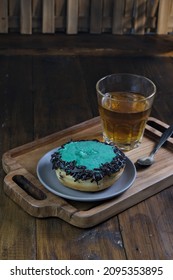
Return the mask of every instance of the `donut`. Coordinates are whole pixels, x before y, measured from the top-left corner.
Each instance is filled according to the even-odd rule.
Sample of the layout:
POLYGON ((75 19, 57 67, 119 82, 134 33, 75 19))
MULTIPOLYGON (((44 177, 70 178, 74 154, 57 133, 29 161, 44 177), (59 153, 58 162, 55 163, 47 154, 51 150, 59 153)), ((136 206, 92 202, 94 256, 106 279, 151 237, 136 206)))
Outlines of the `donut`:
POLYGON ((96 140, 79 140, 77 141, 70 141, 64 144, 55 151, 51 156, 52 169, 54 169, 56 173, 58 180, 65 186, 77 190, 87 192, 95 192, 103 190, 109 187, 115 183, 122 174, 126 164, 126 158, 125 154, 114 145, 103 142, 96 140))

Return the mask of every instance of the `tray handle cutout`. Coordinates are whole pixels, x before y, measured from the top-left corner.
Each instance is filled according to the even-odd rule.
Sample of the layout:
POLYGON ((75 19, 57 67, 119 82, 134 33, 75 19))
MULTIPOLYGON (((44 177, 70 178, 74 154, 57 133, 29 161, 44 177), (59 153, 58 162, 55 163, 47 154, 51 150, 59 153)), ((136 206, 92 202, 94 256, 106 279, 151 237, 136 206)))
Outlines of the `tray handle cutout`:
POLYGON ((34 198, 35 199, 39 200, 43 200, 47 198, 46 194, 43 191, 39 189, 25 177, 22 175, 14 175, 12 178, 13 181, 28 194, 34 198))
MULTIPOLYGON (((147 124, 157 130, 162 133, 164 133, 164 132, 166 129, 167 128, 157 122, 153 121, 155 120, 149 119, 147 122, 147 124)), ((173 138, 173 134, 169 137, 173 138)))

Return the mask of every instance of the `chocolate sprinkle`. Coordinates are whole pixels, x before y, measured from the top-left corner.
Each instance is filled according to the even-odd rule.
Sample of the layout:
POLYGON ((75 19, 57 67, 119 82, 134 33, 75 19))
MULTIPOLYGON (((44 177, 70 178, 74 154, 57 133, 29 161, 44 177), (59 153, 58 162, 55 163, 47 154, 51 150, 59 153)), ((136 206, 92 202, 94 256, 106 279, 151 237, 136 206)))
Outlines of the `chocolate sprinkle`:
MULTIPOLYGON (((95 168, 92 170, 87 169, 86 166, 81 166, 77 165, 75 160, 70 162, 63 161, 60 154, 59 150, 58 150, 51 155, 51 157, 52 169, 56 169, 55 170, 59 168, 65 171, 66 174, 69 175, 73 176, 75 182, 76 181, 81 180, 85 181, 86 180, 91 179, 91 182, 96 181, 97 183, 101 180, 106 176, 110 176, 114 173, 119 171, 119 170, 125 166, 126 162, 126 157, 123 152, 118 149, 117 147, 112 144, 104 143, 106 145, 111 145, 115 154, 115 156, 112 160, 112 161, 107 163, 101 164, 99 168, 95 168)), ((81 141, 95 141, 99 142, 100 141, 93 139, 95 140, 78 140, 81 141)), ((65 145, 73 141, 70 141, 60 147, 60 149, 63 149, 65 145)))

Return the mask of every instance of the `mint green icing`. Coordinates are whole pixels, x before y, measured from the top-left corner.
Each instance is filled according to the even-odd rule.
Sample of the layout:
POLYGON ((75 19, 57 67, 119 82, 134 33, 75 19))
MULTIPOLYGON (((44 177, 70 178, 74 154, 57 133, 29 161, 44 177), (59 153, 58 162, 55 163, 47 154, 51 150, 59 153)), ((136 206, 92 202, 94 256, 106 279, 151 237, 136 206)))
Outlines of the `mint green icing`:
POLYGON ((76 142, 70 142, 65 145, 64 148, 60 149, 61 159, 67 162, 76 161, 78 166, 79 165, 86 166, 87 169, 92 170, 95 168, 99 168, 101 164, 104 164, 108 162, 111 162, 112 160, 116 155, 114 151, 114 147, 105 144, 100 142, 94 141, 80 141, 76 142))

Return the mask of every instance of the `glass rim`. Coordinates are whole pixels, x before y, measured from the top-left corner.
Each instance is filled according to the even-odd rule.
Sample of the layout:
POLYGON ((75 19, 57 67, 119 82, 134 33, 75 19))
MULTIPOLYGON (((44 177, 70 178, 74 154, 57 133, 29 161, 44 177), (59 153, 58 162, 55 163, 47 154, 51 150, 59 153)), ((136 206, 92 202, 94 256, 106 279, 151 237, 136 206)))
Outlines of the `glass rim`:
MULTIPOLYGON (((104 97, 106 93, 102 93, 99 88, 99 86, 100 82, 104 80, 109 77, 114 76, 130 76, 140 78, 142 78, 148 81, 153 87, 153 92, 148 96, 141 99, 142 100, 140 101, 145 100, 152 98, 155 95, 156 91, 156 86, 152 80, 144 76, 135 74, 127 73, 113 73, 115 74, 110 74, 103 77, 97 81, 96 86, 96 91, 103 97, 104 97)), ((107 98, 110 99, 114 99, 114 100, 116 99, 108 96, 107 98)), ((131 93, 138 93, 136 92, 132 92, 131 90, 131 93)), ((119 100, 118 98, 115 100, 119 100)), ((134 102, 133 100, 130 102, 134 102)), ((123 102, 122 100, 119 101, 123 102)), ((124 92, 126 92, 125 90, 124 92)), ((107 93, 109 93, 108 91, 107 93)))

